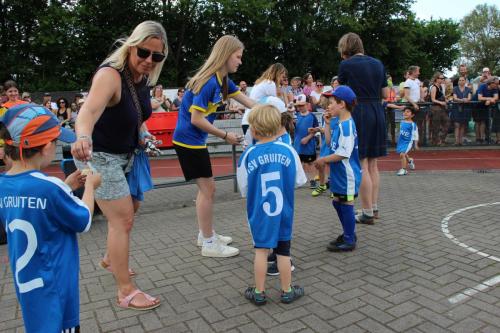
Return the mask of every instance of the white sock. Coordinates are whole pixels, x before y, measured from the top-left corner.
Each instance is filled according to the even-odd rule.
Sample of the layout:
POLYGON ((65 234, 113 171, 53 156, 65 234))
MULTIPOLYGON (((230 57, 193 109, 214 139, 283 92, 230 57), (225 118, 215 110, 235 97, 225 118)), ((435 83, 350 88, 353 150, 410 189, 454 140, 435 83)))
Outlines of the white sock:
POLYGON ((373 217, 373 211, 372 207, 371 209, 365 209, 363 208, 362 210, 364 214, 370 217, 373 217))
POLYGON ((378 205, 377 204, 373 204, 372 207, 372 209, 373 211, 378 210, 378 205))

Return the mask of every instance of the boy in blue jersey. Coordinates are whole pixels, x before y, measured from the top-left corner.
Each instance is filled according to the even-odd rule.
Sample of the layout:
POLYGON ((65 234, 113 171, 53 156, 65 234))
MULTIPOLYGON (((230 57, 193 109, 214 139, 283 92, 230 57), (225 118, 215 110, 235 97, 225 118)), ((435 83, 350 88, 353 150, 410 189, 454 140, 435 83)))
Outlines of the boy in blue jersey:
POLYGON ((3 116, 0 137, 5 140, 5 154, 13 164, 6 174, 0 175, 0 220, 7 233, 9 258, 17 296, 22 310, 26 332, 59 333, 63 331, 79 332, 79 257, 76 233, 89 231, 94 204, 94 189, 100 185, 100 176, 96 174, 83 175, 78 171, 68 177, 65 183, 57 178, 46 175, 39 170, 48 166, 55 156, 56 144, 57 139, 69 143, 75 142, 75 134, 71 131, 60 127, 58 120, 51 112, 43 107, 31 104, 24 104, 12 108, 3 116), (72 195, 71 191, 81 186, 85 183, 85 191, 82 200, 72 195))
POLYGON ((415 108, 408 106, 406 106, 403 111, 403 120, 400 124, 400 133, 397 145, 396 151, 399 155, 401 160, 401 169, 397 173, 398 176, 402 176, 407 175, 407 167, 412 170, 416 169, 415 168, 414 160, 409 156, 409 152, 413 146, 413 142, 415 145, 415 149, 419 150, 418 143, 419 138, 417 125, 413 122, 413 118, 415 115, 415 108))
POLYGON ((315 164, 319 167, 326 163, 330 163, 330 188, 334 197, 332 203, 337 213, 343 229, 343 233, 334 240, 328 244, 327 249, 333 252, 338 252, 351 251, 355 249, 356 245, 354 200, 357 196, 361 180, 361 169, 358 154, 358 141, 356 129, 354 121, 351 116, 351 112, 356 102, 356 96, 352 90, 346 86, 339 86, 333 91, 329 101, 328 109, 325 113, 325 138, 330 147, 330 154, 317 160, 315 164))
POLYGON ((260 105, 254 107, 249 117, 250 129, 257 143, 246 150, 240 158, 237 173, 238 183, 242 196, 247 196, 247 215, 255 249, 254 269, 255 279, 255 287, 248 287, 245 292, 245 297, 257 305, 262 305, 266 303, 265 284, 267 265, 267 257, 270 249, 275 249, 280 274, 281 288, 281 302, 290 303, 304 295, 303 287, 291 285, 291 272, 290 245, 292 233, 294 200, 294 187, 303 185, 307 181, 298 156, 291 146, 276 140, 281 124, 280 112, 272 105, 260 105))
POLYGON ((300 95, 296 97, 296 108, 298 112, 295 126, 294 139, 293 145, 299 156, 308 179, 311 189, 316 189, 316 182, 314 179, 314 172, 313 163, 316 159, 316 147, 315 130, 312 130, 318 127, 318 122, 316 117, 307 108, 307 104, 305 95, 300 95))

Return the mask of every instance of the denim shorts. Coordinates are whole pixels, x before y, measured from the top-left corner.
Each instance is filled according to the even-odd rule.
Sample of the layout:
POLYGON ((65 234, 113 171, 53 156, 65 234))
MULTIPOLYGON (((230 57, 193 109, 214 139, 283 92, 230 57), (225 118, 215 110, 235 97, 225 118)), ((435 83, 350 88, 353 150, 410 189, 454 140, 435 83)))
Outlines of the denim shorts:
MULTIPOLYGON (((96 169, 97 172, 101 174, 101 184, 95 191, 95 199, 102 200, 115 200, 130 195, 130 190, 125 176, 130 170, 132 166, 134 154, 114 154, 102 152, 93 152, 92 155, 91 166, 96 169)), ((81 170, 88 168, 87 164, 77 160, 75 160, 76 167, 81 170)))

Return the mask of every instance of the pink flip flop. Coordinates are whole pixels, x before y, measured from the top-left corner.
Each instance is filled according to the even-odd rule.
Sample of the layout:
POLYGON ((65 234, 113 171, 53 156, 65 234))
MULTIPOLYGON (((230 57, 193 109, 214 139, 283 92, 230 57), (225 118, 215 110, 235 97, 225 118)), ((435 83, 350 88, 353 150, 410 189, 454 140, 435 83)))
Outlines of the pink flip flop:
MULTIPOLYGON (((100 267, 112 273, 113 273, 113 271, 110 264, 107 263, 103 260, 101 260, 99 264, 100 267)), ((130 267, 129 270, 129 276, 132 277, 137 275, 137 273, 133 270, 130 267)))
POLYGON ((159 299, 151 296, 145 293, 138 289, 136 289, 127 296, 125 297, 120 301, 118 297, 117 298, 117 306, 122 308, 143 311, 153 309, 159 306, 160 306, 161 303, 159 299), (131 304, 130 304, 134 297, 138 295, 138 294, 142 294, 149 301, 154 303, 150 305, 144 306, 135 306, 131 304))

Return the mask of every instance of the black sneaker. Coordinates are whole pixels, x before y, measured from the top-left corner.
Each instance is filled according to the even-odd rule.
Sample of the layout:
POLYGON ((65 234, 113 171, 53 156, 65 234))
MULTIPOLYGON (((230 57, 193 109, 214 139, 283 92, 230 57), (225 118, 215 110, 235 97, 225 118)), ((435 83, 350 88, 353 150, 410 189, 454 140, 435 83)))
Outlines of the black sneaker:
MULTIPOLYGON (((268 264, 267 275, 272 276, 276 276, 280 274, 278 269, 277 262, 278 261, 272 262, 271 262, 269 266, 268 264)), ((294 267, 293 262, 291 259, 291 271, 292 273, 295 269, 295 265, 294 267)))
POLYGON ((289 304, 293 302, 304 295, 304 288, 297 285, 291 287, 291 291, 289 292, 282 291, 281 294, 281 302, 287 304, 289 304))
POLYGON ((356 248, 356 244, 355 242, 351 244, 345 242, 343 238, 342 237, 342 241, 337 243, 332 244, 328 244, 327 249, 332 252, 347 252, 352 251, 356 248))
POLYGON ((258 306, 266 304, 267 302, 266 296, 264 291, 260 293, 256 293, 255 291, 256 287, 249 287, 244 291, 245 298, 249 300, 253 303, 258 306))
POLYGON ((275 262, 271 262, 269 266, 268 264, 267 275, 272 276, 276 276, 280 274, 278 269, 277 262, 278 261, 273 261, 275 262))
POLYGON ((268 256, 267 258, 267 262, 270 263, 276 262, 277 259, 276 254, 273 250, 268 256))
POLYGON ((308 188, 312 189, 315 189, 317 187, 317 183, 316 180, 312 179, 311 181, 310 179, 310 187, 308 188))
POLYGON ((374 223, 374 218, 373 216, 369 216, 364 213, 363 213, 355 216, 356 223, 364 224, 369 225, 373 225, 374 223))

